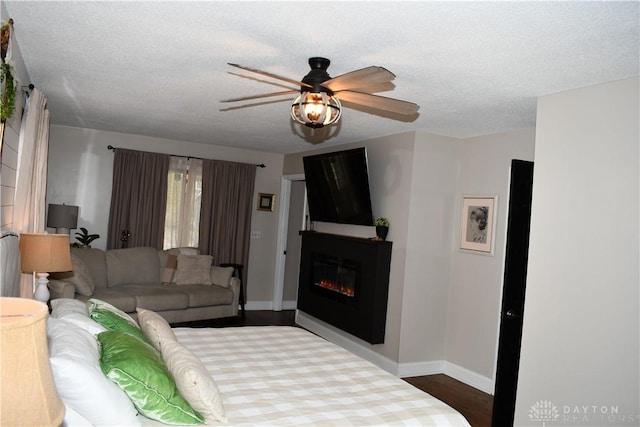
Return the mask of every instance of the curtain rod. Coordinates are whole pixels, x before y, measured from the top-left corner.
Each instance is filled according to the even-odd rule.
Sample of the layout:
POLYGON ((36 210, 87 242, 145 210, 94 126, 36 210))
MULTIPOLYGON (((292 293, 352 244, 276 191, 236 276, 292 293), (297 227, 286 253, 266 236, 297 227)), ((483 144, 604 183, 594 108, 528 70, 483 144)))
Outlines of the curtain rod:
MULTIPOLYGON (((199 157, 190 156, 186 156, 180 155, 169 154, 170 156, 187 158, 188 159, 195 159, 206 160, 204 159, 199 157)), ((107 146, 108 150, 114 151, 118 148, 111 145, 109 145, 107 146)), ((264 168, 267 167, 263 164, 256 164, 256 167, 264 168)), ((207 160, 209 160, 210 159, 205 159, 207 160)))

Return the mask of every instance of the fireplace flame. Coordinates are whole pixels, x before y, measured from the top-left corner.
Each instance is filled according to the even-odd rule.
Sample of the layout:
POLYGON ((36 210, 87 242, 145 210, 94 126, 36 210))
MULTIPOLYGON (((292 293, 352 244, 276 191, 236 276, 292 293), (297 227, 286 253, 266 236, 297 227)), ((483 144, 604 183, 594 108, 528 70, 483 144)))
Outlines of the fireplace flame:
POLYGON ((314 284, 321 287, 332 291, 337 292, 350 297, 354 297, 355 293, 354 288, 349 286, 333 282, 329 280, 324 280, 324 279, 314 284))

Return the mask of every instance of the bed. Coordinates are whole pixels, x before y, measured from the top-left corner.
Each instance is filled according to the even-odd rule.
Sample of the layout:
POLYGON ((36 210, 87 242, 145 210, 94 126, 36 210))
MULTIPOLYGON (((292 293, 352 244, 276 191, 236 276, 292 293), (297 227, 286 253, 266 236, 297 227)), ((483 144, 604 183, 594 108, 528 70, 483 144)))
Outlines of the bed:
MULTIPOLYGON (((208 425, 245 426, 251 425, 268 426, 470 426, 465 418, 451 407, 370 363, 335 345, 301 328, 285 326, 262 326, 257 327, 205 328, 176 328, 170 329, 178 342, 197 357, 217 386, 224 410, 223 422, 207 420, 208 425)), ((68 334, 69 316, 54 306, 52 328, 48 328, 54 377, 58 385, 55 358, 60 356, 60 347, 53 343, 56 328, 68 334)), ((77 402, 61 396, 67 408, 66 425, 92 425, 87 419, 79 414, 77 402)), ((138 415, 140 425, 157 426, 166 424, 138 415)), ((82 319, 82 328, 89 332, 93 326, 82 319)), ((89 394, 96 400, 96 393, 84 390, 82 394, 89 394)), ((66 337, 76 343, 79 337, 66 337)), ((82 311, 76 306, 69 312, 82 311)), ((82 315, 75 313, 76 323, 82 315)))

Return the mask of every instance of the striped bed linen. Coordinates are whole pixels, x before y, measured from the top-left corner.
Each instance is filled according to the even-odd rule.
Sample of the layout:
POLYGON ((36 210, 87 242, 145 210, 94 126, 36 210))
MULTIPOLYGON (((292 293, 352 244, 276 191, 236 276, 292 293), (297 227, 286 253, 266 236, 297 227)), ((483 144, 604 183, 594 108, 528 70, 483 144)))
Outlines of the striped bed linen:
POLYGON ((229 426, 255 425, 268 426, 470 426, 465 418, 451 407, 365 360, 303 329, 285 326, 264 326, 258 327, 208 328, 173 328, 178 340, 199 357, 215 380, 221 393, 229 426))

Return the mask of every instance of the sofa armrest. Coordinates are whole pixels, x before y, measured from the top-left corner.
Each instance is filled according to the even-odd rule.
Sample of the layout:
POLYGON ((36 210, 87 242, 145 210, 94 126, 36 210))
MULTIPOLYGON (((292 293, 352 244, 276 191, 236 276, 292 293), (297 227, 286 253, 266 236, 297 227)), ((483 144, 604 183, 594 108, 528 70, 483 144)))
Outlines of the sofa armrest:
POLYGON ((57 280, 53 279, 49 281, 49 288, 51 296, 50 299, 67 298, 73 299, 75 296, 75 286, 68 282, 61 280, 57 280))

